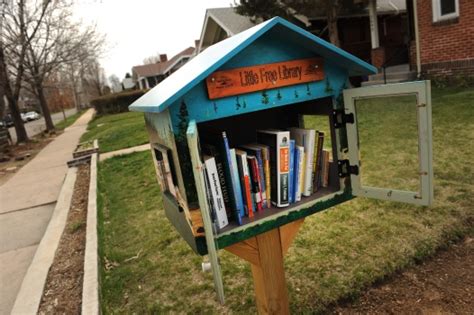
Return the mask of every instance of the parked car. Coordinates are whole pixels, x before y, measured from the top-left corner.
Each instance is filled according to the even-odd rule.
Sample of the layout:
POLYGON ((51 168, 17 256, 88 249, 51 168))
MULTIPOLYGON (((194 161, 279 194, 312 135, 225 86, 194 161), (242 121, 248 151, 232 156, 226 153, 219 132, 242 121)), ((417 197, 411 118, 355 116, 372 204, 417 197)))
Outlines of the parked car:
POLYGON ((20 116, 21 114, 21 118, 24 123, 28 122, 28 121, 26 117, 26 113, 21 113, 20 116))
POLYGON ((36 120, 40 118, 40 116, 37 112, 33 111, 29 112, 27 112, 24 116, 26 120, 27 121, 31 121, 36 120))
POLYGON ((13 121, 10 115, 9 114, 7 115, 3 118, 2 124, 7 127, 10 127, 14 125, 13 121))

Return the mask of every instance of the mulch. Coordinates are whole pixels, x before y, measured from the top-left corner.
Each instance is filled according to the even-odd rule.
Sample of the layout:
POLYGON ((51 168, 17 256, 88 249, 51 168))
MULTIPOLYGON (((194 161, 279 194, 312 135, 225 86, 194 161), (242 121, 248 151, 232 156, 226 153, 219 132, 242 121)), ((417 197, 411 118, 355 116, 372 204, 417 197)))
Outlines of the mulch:
POLYGON ((64 231, 51 268, 48 274, 46 283, 39 309, 38 314, 81 314, 81 309, 84 259, 86 232, 87 212, 90 169, 88 164, 79 166, 73 194, 71 206, 64 231))
POLYGON ((331 311, 335 314, 474 314, 474 238, 468 237, 461 242, 451 245, 448 249, 440 251, 432 258, 418 265, 408 269, 370 288, 363 294, 355 302, 337 306, 331 311))

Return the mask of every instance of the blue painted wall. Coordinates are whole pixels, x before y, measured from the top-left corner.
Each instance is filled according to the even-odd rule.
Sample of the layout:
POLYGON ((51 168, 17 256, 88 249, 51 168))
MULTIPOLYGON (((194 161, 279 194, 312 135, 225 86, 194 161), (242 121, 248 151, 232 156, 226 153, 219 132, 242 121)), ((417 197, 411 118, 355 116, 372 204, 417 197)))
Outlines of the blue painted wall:
MULTIPOLYGON (((212 120, 252 112, 330 96, 337 97, 345 87, 348 79, 347 71, 330 60, 325 59, 324 64, 324 80, 245 94, 240 96, 234 96, 212 100, 208 99, 206 83, 202 81, 191 90, 183 97, 169 107, 174 132, 177 133, 179 123, 181 119, 179 112, 185 102, 190 119, 195 119, 197 123, 212 120)), ((224 64, 220 70, 299 59, 314 57, 318 56, 316 52, 307 49, 288 40, 280 39, 277 32, 270 31, 257 40, 250 46, 224 64)))

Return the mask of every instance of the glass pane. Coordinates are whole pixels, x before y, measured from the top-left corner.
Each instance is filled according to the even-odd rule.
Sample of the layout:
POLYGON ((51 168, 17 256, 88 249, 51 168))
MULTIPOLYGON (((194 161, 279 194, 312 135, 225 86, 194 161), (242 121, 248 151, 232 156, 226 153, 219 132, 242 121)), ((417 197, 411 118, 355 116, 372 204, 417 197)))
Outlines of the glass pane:
POLYGON ((417 108, 417 102, 416 95, 407 95, 405 96, 390 96, 362 99, 356 99, 355 104, 359 137, 361 185, 366 186, 384 188, 416 192, 420 190, 418 147, 417 108))
POLYGON ((440 0, 441 11, 441 15, 445 15, 453 13, 455 13, 455 0, 440 0))
POLYGON ((304 127, 307 128, 316 130, 322 132, 324 132, 325 136, 323 144, 325 150, 332 150, 331 136, 330 131, 330 121, 328 116, 320 115, 305 115, 303 116, 304 122, 304 127))

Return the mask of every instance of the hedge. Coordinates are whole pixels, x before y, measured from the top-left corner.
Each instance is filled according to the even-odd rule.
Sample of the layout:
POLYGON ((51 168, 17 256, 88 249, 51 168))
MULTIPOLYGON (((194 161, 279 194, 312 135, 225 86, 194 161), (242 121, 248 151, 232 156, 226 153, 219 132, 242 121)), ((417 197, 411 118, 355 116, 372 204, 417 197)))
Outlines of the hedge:
POLYGON ((91 105, 95 108, 98 115, 111 114, 124 112, 128 112, 128 106, 132 104, 136 100, 147 92, 147 90, 134 90, 132 91, 128 91, 106 95, 92 100, 90 101, 91 105))

